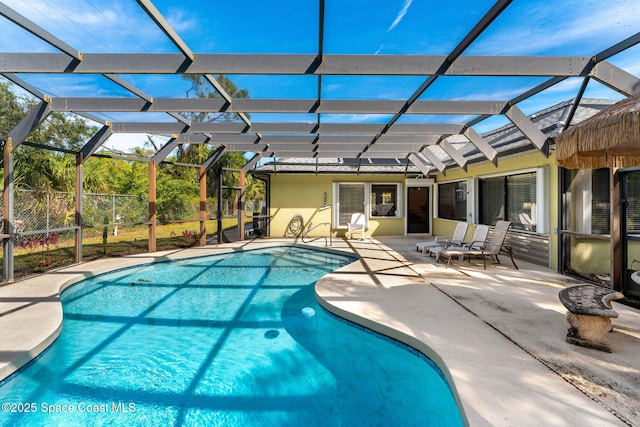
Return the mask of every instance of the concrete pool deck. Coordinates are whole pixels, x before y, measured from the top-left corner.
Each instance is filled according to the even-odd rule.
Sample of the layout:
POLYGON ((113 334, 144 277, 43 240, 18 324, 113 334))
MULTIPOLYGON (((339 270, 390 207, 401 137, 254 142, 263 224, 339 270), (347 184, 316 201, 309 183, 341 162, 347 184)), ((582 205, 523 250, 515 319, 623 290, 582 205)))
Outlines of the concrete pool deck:
MULTIPOLYGON (((358 261, 322 278, 315 289, 322 304, 332 311, 413 345, 444 365, 445 371, 452 380, 469 423, 473 426, 568 426, 640 425, 640 311, 614 302, 619 318, 613 319, 614 329, 608 337, 613 353, 605 353, 567 344, 564 340, 568 326, 564 309, 557 297, 559 290, 578 281, 537 266, 516 260, 521 270, 516 270, 507 262, 482 269, 482 263, 457 262, 452 269, 415 251, 415 242, 425 240, 424 236, 381 237, 364 241, 335 239, 329 248, 359 254, 358 261)), ((59 333, 62 320, 59 291, 70 284, 95 274, 144 263, 294 243, 284 239, 258 239, 252 241, 94 261, 70 267, 0 287, 0 378, 4 378, 42 351, 59 333)), ((324 247, 324 240, 318 240, 308 245, 324 247)))

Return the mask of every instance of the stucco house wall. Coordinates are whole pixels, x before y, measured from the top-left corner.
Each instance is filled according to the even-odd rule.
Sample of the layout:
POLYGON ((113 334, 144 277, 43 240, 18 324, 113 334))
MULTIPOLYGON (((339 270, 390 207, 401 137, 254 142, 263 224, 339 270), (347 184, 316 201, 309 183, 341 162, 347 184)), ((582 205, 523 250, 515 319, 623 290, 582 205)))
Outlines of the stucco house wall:
MULTIPOLYGON (((557 268, 558 250, 558 236, 557 232, 558 226, 558 168, 555 164, 555 157, 552 153, 548 158, 540 152, 527 152, 508 156, 500 157, 497 167, 488 162, 483 162, 469 165, 466 172, 460 168, 448 171, 446 175, 439 174, 435 176, 436 183, 442 183, 492 175, 517 173, 534 168, 548 168, 548 182, 545 191, 548 215, 548 232, 551 242, 551 260, 552 268, 557 268)), ((435 217, 433 221, 433 235, 451 235, 455 226, 455 221, 435 217)), ((471 236, 475 227, 472 223, 467 233, 467 237, 471 236)), ((433 204, 438 204, 436 199, 433 204)))
MULTIPOLYGON (((282 237, 286 235, 287 227, 292 218, 296 215, 302 215, 306 227, 312 228, 322 223, 330 223, 333 236, 344 236, 347 228, 337 228, 332 218, 334 201, 333 184, 338 182, 390 183, 401 183, 401 200, 404 199, 404 175, 342 175, 321 174, 317 175, 301 174, 276 174, 271 176, 270 211, 270 236, 275 237, 282 237)), ((401 206, 400 216, 396 218, 370 218, 366 235, 404 235, 404 227, 405 219, 404 206, 401 206)), ((309 233, 309 237, 328 236, 328 227, 320 226, 309 233)))

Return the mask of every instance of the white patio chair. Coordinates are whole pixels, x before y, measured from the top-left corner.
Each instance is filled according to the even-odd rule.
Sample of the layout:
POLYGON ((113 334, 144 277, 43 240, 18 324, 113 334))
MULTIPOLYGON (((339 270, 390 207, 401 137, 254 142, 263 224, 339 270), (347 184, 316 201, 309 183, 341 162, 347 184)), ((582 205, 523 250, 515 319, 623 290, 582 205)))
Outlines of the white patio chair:
POLYGON ((464 241, 468 227, 468 222, 458 222, 454 231, 453 235, 449 238, 442 236, 436 236, 435 241, 420 242, 416 244, 416 250, 420 250, 424 253, 427 253, 432 247, 442 246, 446 244, 456 243, 460 243, 460 244, 464 241))
POLYGON ((469 248, 478 247, 485 243, 489 232, 489 226, 487 225, 478 224, 475 228, 471 241, 464 242, 460 243, 444 244, 440 246, 432 247, 429 250, 429 256, 434 255, 437 262, 439 259, 440 254, 443 250, 450 249, 456 247, 469 248))
POLYGON ((348 224, 348 238, 353 238, 355 233, 361 233, 362 238, 364 241, 365 237, 366 218, 363 213, 353 213, 350 221, 348 224))
POLYGON ((447 268, 451 262, 453 256, 457 256, 463 258, 479 257, 483 259, 483 266, 486 271, 486 258, 495 257, 497 263, 500 264, 498 254, 505 254, 509 256, 514 267, 518 269, 513 257, 513 252, 511 247, 504 245, 508 230, 511 224, 511 221, 498 221, 495 225, 493 233, 489 241, 479 246, 464 247, 447 249, 440 252, 440 256, 447 257, 447 268))

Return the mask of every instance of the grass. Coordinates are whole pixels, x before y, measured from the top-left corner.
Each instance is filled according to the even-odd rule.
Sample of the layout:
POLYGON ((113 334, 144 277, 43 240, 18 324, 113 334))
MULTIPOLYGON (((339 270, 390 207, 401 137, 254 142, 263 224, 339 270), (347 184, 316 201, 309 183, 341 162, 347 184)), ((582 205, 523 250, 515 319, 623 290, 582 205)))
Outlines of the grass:
MULTIPOLYGON (((133 226, 127 227, 119 226, 115 236, 113 227, 108 227, 106 235, 106 243, 103 243, 103 227, 86 228, 83 233, 82 260, 89 261, 105 257, 117 257, 148 252, 148 226, 133 226)), ((73 233, 68 233, 53 244, 47 246, 40 244, 27 248, 16 247, 14 254, 14 276, 18 278, 47 271, 56 268, 75 263, 75 239, 73 233)), ((160 251, 190 247, 198 244, 199 238, 199 221, 161 225, 156 226, 156 250, 160 251)), ((207 220, 206 225, 207 239, 212 237, 218 232, 218 225, 217 220, 207 220)), ((222 228, 226 230, 237 226, 237 220, 233 218, 224 218, 222 228)))

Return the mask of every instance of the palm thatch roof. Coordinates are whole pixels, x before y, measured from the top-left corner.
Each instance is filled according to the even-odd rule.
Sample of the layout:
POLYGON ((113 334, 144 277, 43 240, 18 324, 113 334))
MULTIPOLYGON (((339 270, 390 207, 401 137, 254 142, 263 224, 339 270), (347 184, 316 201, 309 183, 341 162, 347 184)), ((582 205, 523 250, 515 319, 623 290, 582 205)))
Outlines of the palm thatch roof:
POLYGON ((556 137, 556 163, 570 169, 593 169, 609 167, 614 168, 640 166, 640 94, 636 94, 625 99, 598 113, 576 126, 568 129, 556 137))

